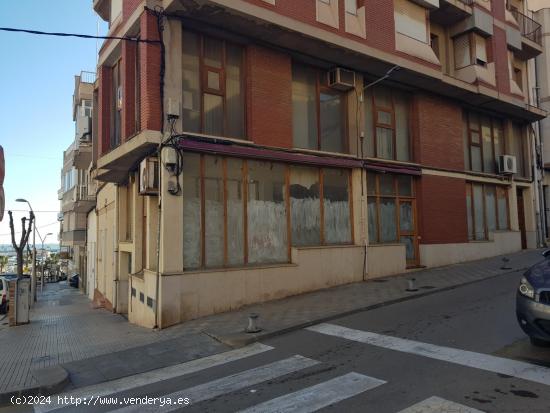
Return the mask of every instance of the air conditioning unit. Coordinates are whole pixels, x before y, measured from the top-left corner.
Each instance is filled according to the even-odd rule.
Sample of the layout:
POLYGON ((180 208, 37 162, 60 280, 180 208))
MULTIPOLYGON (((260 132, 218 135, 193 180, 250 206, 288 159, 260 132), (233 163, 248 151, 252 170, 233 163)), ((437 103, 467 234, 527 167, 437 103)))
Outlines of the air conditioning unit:
POLYGON ((87 116, 82 116, 78 118, 77 119, 77 138, 81 141, 90 141, 91 139, 91 131, 92 127, 91 118, 87 116))
POLYGON ((342 68, 337 67, 333 69, 328 72, 328 86, 339 90, 346 91, 355 87, 355 72, 342 68))
POLYGON ((147 157, 141 161, 139 169, 139 195, 157 195, 159 188, 158 161, 158 157, 147 157))
POLYGON ((501 174, 509 175, 517 173, 517 163, 516 158, 515 156, 507 155, 501 155, 498 159, 498 172, 501 174))

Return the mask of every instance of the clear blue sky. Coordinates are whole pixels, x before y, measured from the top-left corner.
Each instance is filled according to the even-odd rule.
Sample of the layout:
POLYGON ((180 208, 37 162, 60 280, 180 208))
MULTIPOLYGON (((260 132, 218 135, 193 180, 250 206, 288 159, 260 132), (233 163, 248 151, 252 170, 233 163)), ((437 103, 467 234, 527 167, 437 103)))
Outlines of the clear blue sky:
MULTIPOLYGON (((35 211, 59 211, 57 191, 60 187, 60 172, 62 165, 62 154, 75 138, 71 107, 74 88, 74 75, 79 74, 81 70, 96 71, 96 40, 42 36, 4 32, 0 31, 0 144, 4 149, 6 160, 6 176, 4 184, 6 199, 6 213, 0 225, 0 243, 10 243, 7 209, 18 210, 27 208, 26 204, 14 202, 16 198, 27 198, 35 211)), ((26 28, 47 31, 79 33, 95 35, 99 24, 99 35, 105 35, 107 26, 92 10, 92 0, 22 0, 12 1, 0 0, 0 27, 26 28)), ((58 224, 48 225, 56 222, 57 212, 37 213, 37 226, 42 234, 53 232, 47 242, 57 242, 58 224)), ((21 213, 14 214, 16 230, 20 230, 21 213)))

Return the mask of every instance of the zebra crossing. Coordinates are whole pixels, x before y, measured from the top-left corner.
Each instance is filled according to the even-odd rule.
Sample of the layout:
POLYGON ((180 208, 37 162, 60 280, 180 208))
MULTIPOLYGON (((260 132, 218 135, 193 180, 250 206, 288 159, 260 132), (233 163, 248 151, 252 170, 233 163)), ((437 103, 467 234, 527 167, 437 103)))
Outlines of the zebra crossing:
MULTIPOLYGON (((326 363, 300 355, 276 354, 274 347, 258 343, 246 347, 132 376, 90 386, 59 395, 64 401, 71 397, 75 400, 96 400, 101 397, 120 401, 109 405, 78 405, 78 411, 96 411, 124 413, 143 412, 164 412, 185 411, 187 407, 181 404, 130 404, 123 402, 125 395, 142 396, 151 392, 154 396, 172 400, 187 399, 192 406, 236 393, 253 394, 256 390, 250 388, 266 386, 273 382, 299 372, 311 372, 311 368, 318 368, 326 363), (204 382, 200 374, 207 378, 204 382), (156 390, 149 390, 155 385, 156 390), (171 385, 163 385, 171 381, 171 385)), ((223 409, 223 411, 238 411, 242 413, 265 413, 286 412, 307 413, 316 411, 330 406, 338 409, 338 403, 369 392, 387 384, 385 380, 348 370, 325 380, 275 397, 263 396, 259 398, 245 397, 243 403, 248 405, 234 409, 223 409)), ((418 402, 398 413, 484 413, 473 408, 434 396, 418 402)), ((40 413, 75 411, 76 406, 59 403, 53 403, 49 405, 35 406, 35 411, 40 413)), ((54 400, 61 400, 54 396, 54 400)))

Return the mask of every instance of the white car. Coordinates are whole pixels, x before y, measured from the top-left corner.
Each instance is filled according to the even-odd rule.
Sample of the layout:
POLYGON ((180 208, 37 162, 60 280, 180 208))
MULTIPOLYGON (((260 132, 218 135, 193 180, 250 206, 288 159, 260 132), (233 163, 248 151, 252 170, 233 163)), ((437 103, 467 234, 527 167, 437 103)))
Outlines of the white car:
POLYGON ((18 277, 14 274, 5 274, 0 276, 0 314, 6 314, 9 308, 8 282, 12 279, 18 277))

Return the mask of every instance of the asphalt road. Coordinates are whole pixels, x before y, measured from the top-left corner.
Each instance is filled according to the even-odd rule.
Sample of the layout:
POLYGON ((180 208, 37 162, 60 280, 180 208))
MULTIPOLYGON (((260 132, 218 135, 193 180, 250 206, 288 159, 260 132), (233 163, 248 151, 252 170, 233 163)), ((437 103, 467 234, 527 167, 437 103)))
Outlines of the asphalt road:
MULTIPOLYGON (((136 376, 82 390, 80 396, 90 402, 92 396, 105 396, 122 411, 235 412, 314 411, 394 413, 479 412, 513 412, 546 413, 550 411, 550 348, 533 348, 516 323, 514 305, 515 291, 521 274, 514 273, 451 290, 338 319, 331 322, 278 337, 250 347, 186 364, 182 369, 162 370, 154 376, 136 376), (190 399, 191 405, 160 406, 160 399, 153 405, 128 405, 124 397, 145 397, 160 397, 190 399)), ((67 407, 48 405, 44 411, 111 411, 115 406, 98 406, 107 399, 96 399, 96 406, 67 407)))

